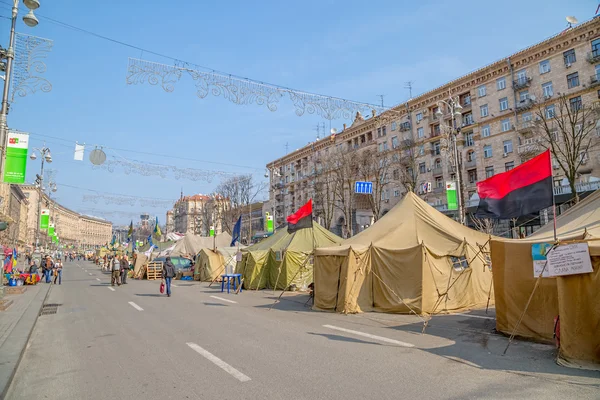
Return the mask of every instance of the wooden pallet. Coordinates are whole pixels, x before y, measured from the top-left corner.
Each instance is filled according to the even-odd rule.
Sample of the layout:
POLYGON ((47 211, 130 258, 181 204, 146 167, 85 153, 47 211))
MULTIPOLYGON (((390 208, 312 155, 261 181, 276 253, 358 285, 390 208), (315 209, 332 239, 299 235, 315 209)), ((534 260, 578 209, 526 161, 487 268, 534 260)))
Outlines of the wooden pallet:
POLYGON ((148 280, 154 280, 161 279, 162 277, 163 262, 149 262, 146 271, 146 275, 148 280))

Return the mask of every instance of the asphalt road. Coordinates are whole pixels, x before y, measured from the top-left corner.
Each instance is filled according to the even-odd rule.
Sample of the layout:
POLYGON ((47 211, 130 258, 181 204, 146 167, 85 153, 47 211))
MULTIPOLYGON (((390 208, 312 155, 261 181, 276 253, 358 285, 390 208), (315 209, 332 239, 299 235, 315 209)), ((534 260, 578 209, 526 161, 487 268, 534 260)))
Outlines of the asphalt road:
POLYGON ((503 359, 498 354, 504 347, 507 339, 485 334, 483 344, 469 339, 469 324, 494 324, 487 318, 464 318, 457 321, 434 319, 424 336, 414 316, 399 328, 395 316, 377 315, 347 316, 310 311, 299 302, 286 301, 271 311, 266 310, 273 303, 265 293, 228 294, 206 284, 178 281, 170 298, 159 294, 157 282, 129 280, 129 284, 110 289, 110 277, 88 262, 66 263, 62 285, 53 287, 46 302, 60 304, 56 314, 40 316, 7 397, 11 399, 129 399, 337 399, 600 399, 600 374, 579 372, 555 366, 539 356, 547 353, 547 348, 519 344, 503 359))

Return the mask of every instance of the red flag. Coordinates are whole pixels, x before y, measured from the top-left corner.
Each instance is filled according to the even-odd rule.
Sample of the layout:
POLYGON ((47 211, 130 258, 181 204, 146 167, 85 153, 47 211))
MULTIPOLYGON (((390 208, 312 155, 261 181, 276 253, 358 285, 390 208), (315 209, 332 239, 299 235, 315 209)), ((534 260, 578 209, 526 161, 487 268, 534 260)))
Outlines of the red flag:
POLYGON ((495 175, 488 179, 477 183, 477 189, 480 201, 476 216, 482 218, 509 219, 531 214, 551 206, 553 202, 553 188, 550 149, 509 171, 495 175))
POLYGON ((312 227, 312 199, 308 199, 310 200, 304 205, 295 213, 287 217, 288 227, 288 233, 292 233, 300 229, 312 227))

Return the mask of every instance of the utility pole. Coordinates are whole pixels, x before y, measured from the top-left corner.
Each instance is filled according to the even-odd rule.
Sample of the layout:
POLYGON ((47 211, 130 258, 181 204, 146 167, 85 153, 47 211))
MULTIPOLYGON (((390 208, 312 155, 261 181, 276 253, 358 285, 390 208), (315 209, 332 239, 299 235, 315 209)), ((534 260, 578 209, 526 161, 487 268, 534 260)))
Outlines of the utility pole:
POLYGON ((377 96, 380 98, 381 102, 381 107, 384 108, 384 96, 386 95, 382 94, 377 96))
POLYGON ((408 81, 407 83, 406 81, 404 88, 408 89, 409 91, 409 99, 412 99, 412 81, 408 81))
POLYGON ((289 144, 287 141, 285 145, 286 151, 286 156, 288 154, 289 144))

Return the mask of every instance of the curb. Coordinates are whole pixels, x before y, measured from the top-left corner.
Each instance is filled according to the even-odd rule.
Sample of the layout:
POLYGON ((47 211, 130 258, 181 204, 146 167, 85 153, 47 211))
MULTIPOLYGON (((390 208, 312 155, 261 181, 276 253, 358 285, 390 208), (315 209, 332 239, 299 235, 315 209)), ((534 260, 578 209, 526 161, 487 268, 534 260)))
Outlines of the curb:
POLYGON ((24 345, 15 364, 15 366, 3 390, 0 394, 0 400, 4 400, 9 391, 21 361, 28 346, 31 336, 36 325, 41 311, 48 297, 53 285, 49 283, 48 287, 49 286, 40 306, 37 311, 37 315, 31 328, 28 334, 24 345))

